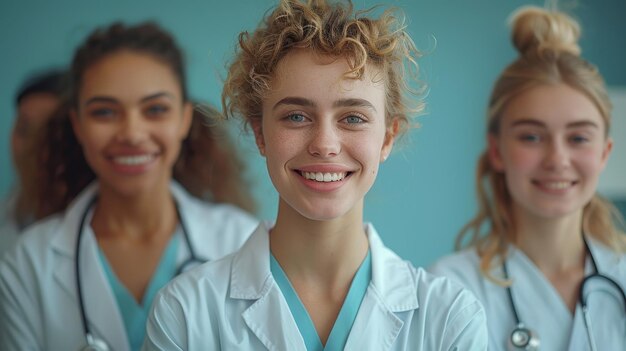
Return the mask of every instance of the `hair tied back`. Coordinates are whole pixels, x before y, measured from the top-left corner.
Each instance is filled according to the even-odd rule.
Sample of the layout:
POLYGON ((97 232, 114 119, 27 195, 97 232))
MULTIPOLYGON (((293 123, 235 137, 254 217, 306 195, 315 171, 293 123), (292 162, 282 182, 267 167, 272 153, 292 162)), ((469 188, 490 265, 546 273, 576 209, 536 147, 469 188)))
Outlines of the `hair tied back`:
POLYGON ((561 12, 552 11, 534 6, 528 6, 521 8, 512 14, 510 22, 512 26, 512 40, 520 55, 526 57, 533 57, 558 56, 565 53, 580 57, 581 49, 578 43, 581 31, 579 24, 571 17, 561 12))

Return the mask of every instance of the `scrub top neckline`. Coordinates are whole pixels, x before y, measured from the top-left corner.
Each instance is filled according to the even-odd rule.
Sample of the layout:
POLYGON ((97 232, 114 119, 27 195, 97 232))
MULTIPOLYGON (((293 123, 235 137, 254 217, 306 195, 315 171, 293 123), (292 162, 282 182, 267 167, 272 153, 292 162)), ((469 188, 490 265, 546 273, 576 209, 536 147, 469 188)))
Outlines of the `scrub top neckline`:
POLYGON ((158 264, 139 303, 117 276, 110 265, 104 253, 98 245, 98 252, 99 258, 116 301, 125 326, 131 350, 139 350, 143 342, 145 334, 145 326, 152 302, 158 291, 170 281, 176 274, 176 263, 181 233, 181 228, 178 226, 169 241, 162 254, 158 264))
POLYGON ((360 306, 371 280, 372 273, 371 264, 371 254, 369 250, 367 254, 356 273, 353 279, 348 292, 338 315, 331 330, 325 346, 321 342, 311 318, 285 273, 275 257, 270 252, 270 269, 273 276, 288 305, 290 311, 296 323, 308 351, 324 351, 343 350, 347 341, 350 331, 355 320, 360 306))

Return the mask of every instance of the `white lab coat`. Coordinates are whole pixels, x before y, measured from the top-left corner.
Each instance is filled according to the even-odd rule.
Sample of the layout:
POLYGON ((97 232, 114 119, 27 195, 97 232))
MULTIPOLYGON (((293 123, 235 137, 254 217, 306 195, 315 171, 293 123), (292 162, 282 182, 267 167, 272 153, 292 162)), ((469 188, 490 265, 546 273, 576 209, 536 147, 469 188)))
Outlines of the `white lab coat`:
MULTIPOLYGON (((579 304, 573 316, 554 287, 525 254, 514 246, 510 246, 511 253, 507 261, 509 276, 513 281, 512 292, 521 322, 527 327, 540 336, 540 350, 559 351, 581 351, 590 349, 581 309, 579 304)), ((474 249, 467 249, 442 259, 429 269, 433 273, 443 275, 462 283, 476 295, 485 307, 489 331, 490 350, 505 350, 511 333, 515 326, 515 320, 506 289, 486 279, 479 271, 479 258, 474 249)), ((591 281, 585 289, 592 292, 588 299, 588 304, 592 327, 598 350, 626 350, 626 307, 617 290, 596 281, 591 281)), ((587 239, 598 266, 600 273, 611 277, 626 288, 626 256, 617 254, 593 239, 587 239)), ((585 274, 591 274, 593 270, 589 257, 586 263, 585 274)), ((494 276, 503 278, 502 267, 494 267, 494 276)))
MULTIPOLYGON (((148 321, 144 350, 307 350, 287 304, 270 271, 269 224, 261 224, 239 252, 220 260, 205 264, 175 279, 158 294, 153 303, 153 309, 148 321)), ((484 311, 479 302, 466 290, 444 278, 437 278, 401 259, 383 244, 372 226, 366 228, 370 245, 372 265, 372 278, 349 335, 345 349, 362 351, 407 350, 487 350, 487 337, 484 311)))
MULTIPOLYGON (((0 263, 0 350, 77 350, 86 343, 80 315, 74 266, 75 246, 80 219, 88 203, 97 191, 97 184, 92 184, 78 196, 65 213, 54 216, 30 227, 22 236, 12 251, 8 252, 0 263)), ((254 230, 258 222, 246 213, 230 205, 209 204, 192 197, 179 185, 173 182, 171 186, 172 193, 178 204, 193 247, 198 257, 213 260, 237 250, 254 230)), ((81 282, 87 319, 93 334, 107 342, 111 350, 124 351, 129 349, 129 343, 116 301, 100 262, 95 238, 90 230, 85 230, 81 247, 81 282)), ((187 245, 180 241, 178 257, 179 264, 188 258, 187 245)))
POLYGON ((0 203, 0 259, 3 255, 17 241, 20 230, 14 218, 16 194, 14 193, 10 195, 0 203))

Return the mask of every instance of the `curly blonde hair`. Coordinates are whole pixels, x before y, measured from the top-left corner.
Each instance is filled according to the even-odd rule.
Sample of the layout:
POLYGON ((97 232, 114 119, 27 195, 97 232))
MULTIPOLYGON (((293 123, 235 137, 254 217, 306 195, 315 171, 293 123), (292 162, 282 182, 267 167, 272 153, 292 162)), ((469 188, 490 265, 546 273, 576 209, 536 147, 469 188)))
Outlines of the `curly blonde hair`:
MULTIPOLYGON (((603 119, 607 136, 609 131, 611 119, 611 104, 603 80, 596 67, 580 57, 581 50, 578 44, 580 33, 580 25, 565 13, 534 7, 522 7, 512 15, 512 40, 520 56, 504 70, 495 84, 489 101, 488 112, 488 135, 498 135, 504 110, 510 102, 525 91, 542 85, 566 84, 587 96, 595 104, 603 119)), ((456 248, 460 249, 467 246, 475 246, 480 259, 480 270, 487 278, 501 285, 508 284, 491 275, 494 258, 498 257, 500 265, 506 255, 508 244, 516 242, 515 219, 512 209, 512 198, 506 185, 504 174, 495 170, 490 163, 486 150, 479 159, 476 174, 476 185, 478 197, 479 210, 476 216, 462 228, 456 240, 456 248), (487 233, 482 232, 487 227, 487 233)), ((623 221, 614 206, 596 193, 583 210, 582 230, 618 252, 623 252, 625 248, 624 237, 614 223, 623 221)))
POLYGON ((315 54, 333 57, 345 57, 351 67, 344 77, 355 79, 361 79, 369 63, 381 69, 386 89, 386 119, 388 124, 393 120, 399 121, 399 135, 411 126, 410 117, 424 110, 422 97, 423 85, 416 79, 419 71, 417 61, 420 55, 408 33, 402 19, 395 15, 393 10, 386 10, 377 20, 369 16, 372 10, 354 11, 351 1, 333 3, 323 0, 311 0, 304 2, 293 0, 281 0, 277 7, 270 13, 253 33, 243 32, 239 34, 239 48, 233 61, 230 65, 222 96, 222 104, 226 117, 241 116, 247 124, 262 118, 262 99, 271 86, 273 75, 280 60, 292 50, 300 48, 312 49, 315 54), (409 78, 414 78, 417 88, 409 86, 409 78))

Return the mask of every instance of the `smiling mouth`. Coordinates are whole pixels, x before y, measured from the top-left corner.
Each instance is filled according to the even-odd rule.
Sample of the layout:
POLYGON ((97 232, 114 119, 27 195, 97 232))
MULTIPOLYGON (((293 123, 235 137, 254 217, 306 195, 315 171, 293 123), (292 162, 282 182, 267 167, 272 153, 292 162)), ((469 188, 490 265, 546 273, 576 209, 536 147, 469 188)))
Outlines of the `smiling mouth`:
POLYGON ((117 156, 112 158, 113 162, 122 165, 129 166, 133 166, 146 164, 152 162, 156 158, 154 154, 146 154, 142 155, 122 156, 117 156))
POLYGON ((345 179, 350 176, 354 172, 313 172, 297 171, 301 176, 308 180, 319 182, 326 182, 324 183, 341 181, 345 179))
POLYGON ((575 181, 547 181, 543 182, 539 181, 533 181, 533 184, 551 190, 561 190, 566 189, 573 186, 578 183, 575 181))

